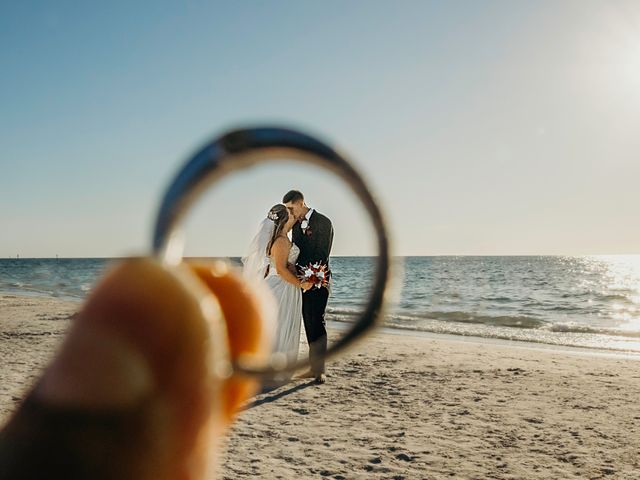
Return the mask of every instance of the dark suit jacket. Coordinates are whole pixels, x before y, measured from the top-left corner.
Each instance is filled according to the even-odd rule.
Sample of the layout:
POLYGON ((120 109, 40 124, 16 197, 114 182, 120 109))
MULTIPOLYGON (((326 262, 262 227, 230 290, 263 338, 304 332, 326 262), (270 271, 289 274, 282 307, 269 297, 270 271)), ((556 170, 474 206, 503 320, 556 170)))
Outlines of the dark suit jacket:
POLYGON ((299 265, 305 266, 310 263, 321 262, 326 264, 329 269, 329 260, 334 234, 331 221, 325 216, 314 210, 309 220, 309 225, 305 233, 298 222, 293 228, 292 235, 293 242, 299 247, 301 251, 297 261, 299 265))

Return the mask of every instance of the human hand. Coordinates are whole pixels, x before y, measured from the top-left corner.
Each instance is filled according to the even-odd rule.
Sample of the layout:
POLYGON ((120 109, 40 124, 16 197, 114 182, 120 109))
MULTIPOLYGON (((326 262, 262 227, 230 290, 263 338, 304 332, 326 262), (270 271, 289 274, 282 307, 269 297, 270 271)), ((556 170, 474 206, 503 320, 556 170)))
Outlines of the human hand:
POLYGON ((259 310, 252 296, 232 274, 200 266, 166 267, 152 259, 132 259, 125 261, 105 275, 74 320, 60 351, 0 434, 0 479, 18 478, 115 479, 197 479, 205 477, 208 458, 215 452, 216 443, 244 401, 253 394, 258 386, 255 381, 227 376, 229 358, 245 352, 266 353, 268 344, 261 329, 259 310))
POLYGON ((308 291, 309 290, 313 287, 314 284, 310 281, 305 281, 301 283, 301 287, 304 292, 308 291))

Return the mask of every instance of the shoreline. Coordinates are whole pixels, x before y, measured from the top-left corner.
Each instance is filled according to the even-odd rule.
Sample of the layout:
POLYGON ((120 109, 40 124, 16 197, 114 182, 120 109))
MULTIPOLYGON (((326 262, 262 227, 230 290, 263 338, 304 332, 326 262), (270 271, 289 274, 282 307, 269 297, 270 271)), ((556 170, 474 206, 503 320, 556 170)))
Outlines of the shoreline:
MULTIPOLYGON (((438 332, 398 327, 386 326, 383 319, 372 333, 382 332, 386 334, 410 337, 418 337, 438 339, 445 341, 512 346, 518 348, 547 351, 565 351, 569 354, 584 354, 598 357, 625 358, 640 360, 640 350, 634 350, 618 348, 609 348, 593 346, 585 346, 554 343, 524 339, 518 339, 467 334, 458 334, 443 332, 438 332)), ((78 307, 84 302, 84 298, 53 296, 39 293, 0 291, 0 301, 5 298, 41 299, 45 301, 59 302, 78 307)), ((349 327, 349 322, 334 320, 329 319, 327 323, 327 328, 332 328, 336 330, 343 330, 349 327)))
POLYGON ((421 338, 452 342, 470 343, 478 345, 494 345, 536 351, 560 353, 570 355, 579 355, 592 357, 615 358, 621 358, 640 361, 640 351, 619 350, 593 347, 587 347, 568 345, 561 345, 548 343, 523 340, 517 340, 469 335, 461 335, 386 327, 382 326, 377 328, 372 334, 379 333, 390 335, 394 335, 405 336, 413 338, 421 338))
MULTIPOLYGON (((381 333, 412 338, 422 338, 446 341, 504 346, 534 350, 564 352, 568 354, 583 354, 589 356, 620 358, 618 357, 640 360, 640 351, 598 347, 557 344, 540 341, 525 340, 462 334, 445 333, 386 326, 383 319, 371 334, 381 333)), ((338 330, 344 330, 348 328, 350 323, 341 321, 327 320, 327 328, 338 330)))

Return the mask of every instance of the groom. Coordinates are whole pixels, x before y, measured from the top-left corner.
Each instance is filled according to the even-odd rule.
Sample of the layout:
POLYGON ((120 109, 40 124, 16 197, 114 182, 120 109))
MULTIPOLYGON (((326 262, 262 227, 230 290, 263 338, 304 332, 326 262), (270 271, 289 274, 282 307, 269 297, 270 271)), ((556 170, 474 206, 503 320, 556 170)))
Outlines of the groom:
MULTIPOLYGON (((292 232, 293 242, 301 249, 297 264, 304 267, 310 263, 320 262, 326 265, 329 272, 329 258, 334 234, 331 221, 326 217, 305 204, 303 194, 296 190, 292 190, 284 195, 282 202, 298 221, 294 226, 292 232)), ((327 349, 327 335, 325 325, 325 311, 329 295, 328 286, 319 288, 313 288, 303 293, 303 316, 306 334, 310 349, 309 354, 312 375, 317 383, 325 383, 326 379, 325 373, 324 356, 327 349)))

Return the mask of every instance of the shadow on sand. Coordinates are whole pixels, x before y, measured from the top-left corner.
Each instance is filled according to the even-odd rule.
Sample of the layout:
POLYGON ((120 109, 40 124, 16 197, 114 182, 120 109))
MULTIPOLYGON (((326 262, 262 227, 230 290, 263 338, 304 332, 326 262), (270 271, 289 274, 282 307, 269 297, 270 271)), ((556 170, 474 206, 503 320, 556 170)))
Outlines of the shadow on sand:
POLYGON ((246 410, 265 404, 274 402, 286 396, 309 387, 315 385, 314 380, 302 383, 280 391, 277 391, 285 387, 285 385, 270 386, 264 387, 259 396, 276 392, 271 395, 265 396, 254 401, 246 406, 245 409, 246 410))

